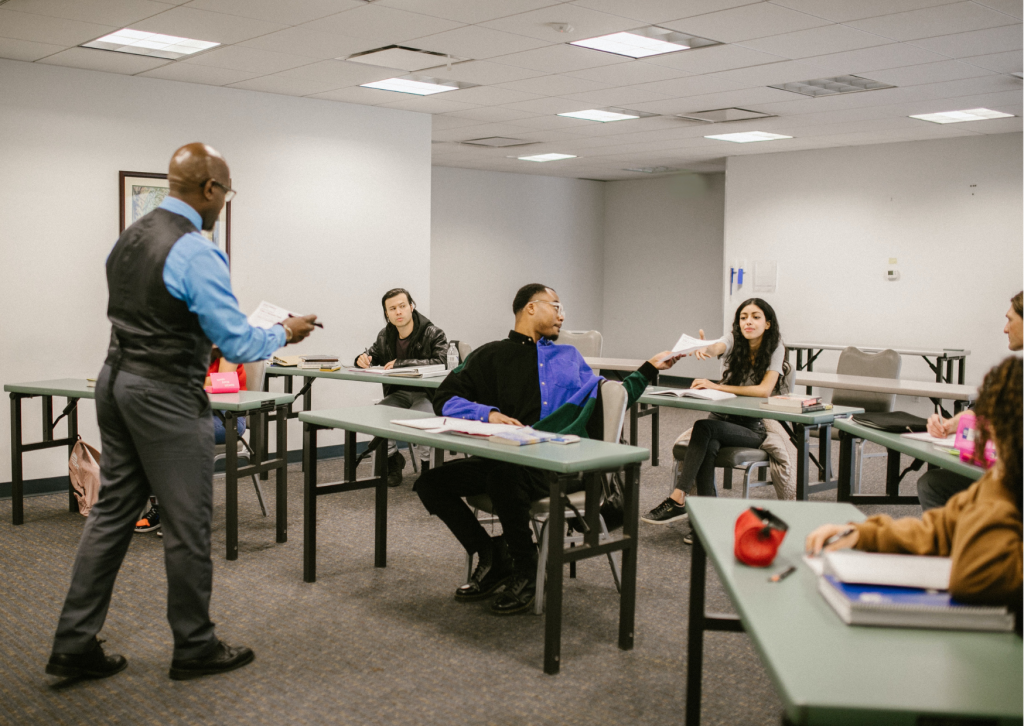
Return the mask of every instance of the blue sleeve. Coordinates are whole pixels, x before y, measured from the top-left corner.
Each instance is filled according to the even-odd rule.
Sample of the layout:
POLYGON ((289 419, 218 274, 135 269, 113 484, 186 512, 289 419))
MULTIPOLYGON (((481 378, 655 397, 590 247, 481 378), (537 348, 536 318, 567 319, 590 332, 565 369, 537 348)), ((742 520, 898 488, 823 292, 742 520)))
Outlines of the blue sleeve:
POLYGON ((453 396, 445 402, 442 411, 443 416, 487 422, 489 418, 490 412, 499 410, 495 407, 475 403, 458 396, 453 396))
POLYGON ((280 325, 266 329, 250 326, 232 291, 227 261, 222 252, 197 233, 190 233, 179 239, 171 249, 164 266, 163 279, 170 294, 188 305, 188 309, 198 316, 201 327, 209 339, 220 348, 225 358, 235 364, 267 359, 286 342, 284 329, 280 325))

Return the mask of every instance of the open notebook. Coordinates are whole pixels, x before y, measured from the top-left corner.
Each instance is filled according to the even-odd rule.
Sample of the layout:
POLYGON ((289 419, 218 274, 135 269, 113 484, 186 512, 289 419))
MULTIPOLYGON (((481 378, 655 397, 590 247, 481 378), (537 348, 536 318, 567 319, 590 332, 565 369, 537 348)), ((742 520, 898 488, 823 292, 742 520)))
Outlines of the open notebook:
POLYGON ((710 389, 692 389, 668 389, 651 392, 649 395, 655 396, 678 397, 676 398, 688 397, 705 400, 718 401, 736 397, 736 395, 731 393, 710 389))

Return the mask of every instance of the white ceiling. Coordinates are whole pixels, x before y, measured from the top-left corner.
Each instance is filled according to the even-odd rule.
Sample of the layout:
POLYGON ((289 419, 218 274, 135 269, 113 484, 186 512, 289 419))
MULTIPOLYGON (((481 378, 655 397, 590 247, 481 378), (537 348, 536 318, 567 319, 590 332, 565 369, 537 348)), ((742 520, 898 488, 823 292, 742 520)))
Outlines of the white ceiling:
POLYGON ((661 166, 694 171, 721 171, 726 156, 1022 131, 1021 80, 1009 74, 1022 72, 1022 0, 570 0, 253 0, 9 0, 0 7, 0 57, 26 61, 432 113, 435 165, 599 179, 644 177, 625 168, 661 166), (429 71, 429 75, 479 85, 426 98, 362 88, 358 85, 406 73, 336 59, 389 44, 400 44, 471 60, 429 71), (568 45, 569 41, 642 27, 651 24, 719 41, 722 45, 637 60, 568 45), (219 42, 221 47, 175 62, 79 47, 82 43, 124 27, 219 42), (768 86, 835 75, 861 75, 897 88, 814 99, 768 86), (981 107, 1012 113, 1016 118, 943 125, 909 119, 908 115, 981 107), (775 115, 771 118, 710 125, 677 118, 681 114, 735 106, 775 115), (560 117, 555 114, 614 105, 660 115, 604 124, 560 117), (745 145, 707 139, 703 136, 752 129, 794 136, 790 139, 745 145), (508 136, 536 143, 516 148, 483 148, 458 142, 487 136, 508 136), (540 164, 509 158, 510 154, 574 153, 578 158, 540 164), (567 22, 574 30, 560 34, 550 25, 567 22))

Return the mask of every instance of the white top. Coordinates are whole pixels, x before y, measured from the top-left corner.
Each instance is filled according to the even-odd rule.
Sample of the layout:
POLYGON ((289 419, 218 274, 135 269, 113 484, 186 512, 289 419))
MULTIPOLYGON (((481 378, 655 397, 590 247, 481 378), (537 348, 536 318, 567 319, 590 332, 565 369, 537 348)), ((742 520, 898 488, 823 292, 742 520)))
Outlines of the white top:
MULTIPOLYGON (((781 341, 773 352, 766 372, 774 371, 779 374, 778 394, 783 395, 787 394, 789 390, 785 379, 783 366, 785 361, 785 346, 781 341)), ((725 367, 725 359, 731 355, 735 343, 732 331, 728 329, 721 339, 726 347, 722 360, 722 372, 724 377, 725 367)), ((737 385, 750 386, 760 385, 761 380, 754 380, 752 370, 745 380, 737 385)))

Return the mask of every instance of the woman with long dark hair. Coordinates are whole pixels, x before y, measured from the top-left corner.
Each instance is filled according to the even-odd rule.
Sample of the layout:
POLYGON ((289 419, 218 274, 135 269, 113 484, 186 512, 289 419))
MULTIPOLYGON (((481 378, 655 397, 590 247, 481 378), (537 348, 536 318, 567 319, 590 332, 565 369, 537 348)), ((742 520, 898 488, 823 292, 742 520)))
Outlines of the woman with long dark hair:
POLYGON ((1020 611, 1022 592, 1022 410, 1024 404, 1022 377, 1024 366, 1020 359, 1011 356, 989 371, 985 378, 974 409, 978 423, 975 445, 976 457, 983 457, 987 441, 994 441, 998 461, 981 478, 966 490, 955 495, 942 507, 925 511, 920 519, 911 517, 895 520, 886 515, 875 515, 862 522, 844 525, 828 524, 815 529, 806 539, 807 552, 816 555, 823 549, 832 550, 854 547, 859 550, 950 557, 952 561, 949 589, 951 595, 960 602, 1005 605, 1020 611), (826 539, 845 533, 843 537, 825 548, 826 539))
MULTIPOLYGON (((772 307, 762 299, 750 298, 737 307, 732 327, 721 340, 695 353, 698 360, 724 356, 722 381, 717 383, 704 379, 695 379, 691 388, 720 390, 740 396, 765 397, 788 393, 787 378, 790 370, 776 314, 772 307)), ((646 523, 665 524, 686 518, 685 491, 695 484, 699 496, 717 496, 713 465, 721 447, 759 448, 766 436, 764 422, 758 418, 711 413, 708 418, 695 423, 680 476, 671 495, 642 518, 646 523)))

